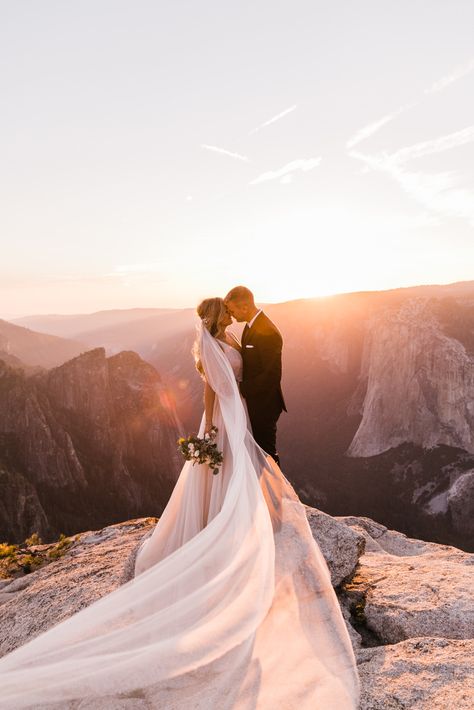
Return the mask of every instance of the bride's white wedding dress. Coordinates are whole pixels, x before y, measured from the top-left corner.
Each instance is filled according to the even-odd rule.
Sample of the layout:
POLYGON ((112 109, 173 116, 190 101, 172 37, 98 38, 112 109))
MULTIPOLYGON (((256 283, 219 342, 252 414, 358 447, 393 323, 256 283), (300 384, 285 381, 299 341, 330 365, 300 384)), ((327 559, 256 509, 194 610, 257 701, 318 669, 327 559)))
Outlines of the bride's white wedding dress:
MULTIPOLYGON (((0 708, 94 709, 231 710, 342 710, 358 708, 359 682, 352 645, 330 579, 329 570, 307 522, 304 506, 274 460, 259 447, 252 436, 246 406, 237 385, 242 373, 241 355, 235 348, 212 337, 199 320, 200 355, 206 378, 216 393, 213 422, 219 428, 217 442, 224 455, 221 469, 215 477, 206 465, 185 463, 166 509, 151 534, 143 539, 137 552, 134 579, 0 659, 0 708)), ((203 414, 198 436, 203 436, 205 423, 203 414)))

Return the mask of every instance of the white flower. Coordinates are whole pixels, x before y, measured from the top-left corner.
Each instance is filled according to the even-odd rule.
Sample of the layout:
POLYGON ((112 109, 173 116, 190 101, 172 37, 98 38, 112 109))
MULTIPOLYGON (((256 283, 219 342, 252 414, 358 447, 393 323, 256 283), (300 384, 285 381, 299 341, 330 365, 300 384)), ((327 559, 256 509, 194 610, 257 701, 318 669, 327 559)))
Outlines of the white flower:
POLYGON ((194 445, 193 443, 189 443, 189 448, 192 452, 194 449, 194 445))
POLYGON ((205 434, 205 439, 209 439, 210 438, 210 434, 208 433, 205 434))
POLYGON ((199 449, 198 449, 194 452, 194 456, 197 457, 199 456, 199 449))

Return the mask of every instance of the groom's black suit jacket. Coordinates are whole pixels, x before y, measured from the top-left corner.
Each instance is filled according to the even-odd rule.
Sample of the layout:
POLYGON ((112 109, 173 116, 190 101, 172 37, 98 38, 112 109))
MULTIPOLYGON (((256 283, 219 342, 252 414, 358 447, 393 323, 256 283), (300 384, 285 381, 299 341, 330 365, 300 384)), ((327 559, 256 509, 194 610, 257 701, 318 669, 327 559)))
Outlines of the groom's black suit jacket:
POLYGON ((266 410, 268 415, 272 413, 278 415, 282 410, 287 411, 281 387, 282 364, 281 359, 283 340, 279 330, 263 311, 257 315, 251 327, 246 324, 241 338, 243 367, 242 381, 240 385, 241 394, 245 397, 249 410, 266 410))

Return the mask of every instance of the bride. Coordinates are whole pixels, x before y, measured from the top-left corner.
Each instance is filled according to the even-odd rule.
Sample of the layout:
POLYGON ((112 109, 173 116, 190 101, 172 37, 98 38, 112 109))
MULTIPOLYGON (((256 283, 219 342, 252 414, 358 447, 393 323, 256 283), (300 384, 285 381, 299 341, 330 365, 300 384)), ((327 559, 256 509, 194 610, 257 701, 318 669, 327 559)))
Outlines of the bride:
POLYGON ((213 423, 218 427, 217 443, 224 462, 215 476, 206 464, 185 462, 167 506, 153 531, 142 540, 136 555, 133 579, 0 659, 0 708, 10 710, 23 708, 99 710, 142 709, 177 710, 249 710, 292 709, 351 710, 358 707, 359 683, 354 654, 326 563, 308 525, 303 505, 275 461, 253 439, 246 405, 237 385, 242 375, 242 361, 237 340, 224 331, 230 318, 222 298, 204 300, 197 309, 196 338, 193 350, 197 368, 205 383, 205 407, 197 436, 203 437, 213 423))

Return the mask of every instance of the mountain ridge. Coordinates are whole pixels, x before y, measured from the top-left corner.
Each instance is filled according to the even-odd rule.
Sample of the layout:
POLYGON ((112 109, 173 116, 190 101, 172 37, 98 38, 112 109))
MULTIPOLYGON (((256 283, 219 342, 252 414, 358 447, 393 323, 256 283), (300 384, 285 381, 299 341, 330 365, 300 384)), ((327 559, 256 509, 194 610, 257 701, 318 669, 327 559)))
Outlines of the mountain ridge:
MULTIPOLYGON (((413 536, 474 551, 474 531, 468 520, 474 516, 474 483, 470 472, 474 470, 472 393, 474 385, 474 281, 446 285, 397 289, 390 292, 369 292, 269 305, 264 308, 283 334, 283 387, 289 410, 279 418, 277 442, 284 472, 306 504, 317 505, 333 515, 363 514, 413 536)), ((190 308, 99 330, 90 336, 89 348, 105 347, 108 355, 125 350, 135 351, 160 372, 163 384, 175 404, 184 432, 196 431, 203 410, 202 383, 197 375, 191 353, 196 315, 190 308)), ((238 335, 242 324, 233 324, 230 329, 238 335)))
POLYGON ((7 355, 16 357, 28 367, 53 367, 79 354, 87 348, 83 343, 53 335, 37 332, 29 328, 22 327, 5 320, 0 319, 0 351, 7 355))

